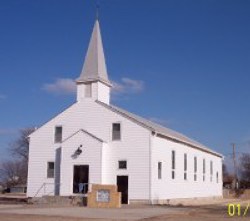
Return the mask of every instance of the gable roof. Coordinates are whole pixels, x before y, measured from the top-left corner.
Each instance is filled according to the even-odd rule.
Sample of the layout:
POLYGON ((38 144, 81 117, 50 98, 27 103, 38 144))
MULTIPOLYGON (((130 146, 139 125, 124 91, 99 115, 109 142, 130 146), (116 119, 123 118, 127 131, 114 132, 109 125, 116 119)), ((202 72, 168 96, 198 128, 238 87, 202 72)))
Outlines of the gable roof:
POLYGON ((54 119, 58 116, 65 112, 78 103, 76 102, 70 105, 66 108, 58 113, 54 116, 52 117, 48 120, 44 122, 44 123, 37 127, 35 127, 35 129, 32 133, 27 136, 28 139, 29 137, 30 139, 31 135, 35 134, 38 130, 48 123, 54 119))
POLYGON ((148 120, 135 114, 129 112, 113 105, 109 105, 100 101, 95 101, 99 104, 111 110, 112 111, 117 113, 123 116, 148 129, 157 134, 157 136, 172 140, 172 141, 182 143, 191 147, 214 155, 219 157, 223 157, 221 154, 214 151, 202 144, 180 133, 156 123, 148 120))
POLYGON ((82 71, 79 78, 75 81, 78 83, 84 83, 96 81, 100 81, 108 85, 108 86, 112 86, 108 78, 107 70, 106 65, 103 47, 101 35, 99 22, 97 18, 94 26, 90 41, 86 55, 82 71))
POLYGON ((63 143, 68 140, 70 139, 80 132, 82 132, 93 138, 102 143, 104 142, 106 141, 104 141, 91 133, 83 129, 79 129, 79 130, 75 132, 63 140, 62 143, 63 143))

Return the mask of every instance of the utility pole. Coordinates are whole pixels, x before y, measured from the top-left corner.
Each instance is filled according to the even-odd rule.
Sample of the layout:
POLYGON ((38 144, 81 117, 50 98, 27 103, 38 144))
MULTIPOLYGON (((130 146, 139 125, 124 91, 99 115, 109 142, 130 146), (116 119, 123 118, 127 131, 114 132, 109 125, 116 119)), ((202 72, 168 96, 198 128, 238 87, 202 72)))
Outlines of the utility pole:
POLYGON ((235 185, 235 189, 238 189, 238 184, 237 169, 236 159, 235 146, 236 146, 235 143, 230 144, 232 145, 233 149, 233 157, 234 171, 234 177, 235 185))

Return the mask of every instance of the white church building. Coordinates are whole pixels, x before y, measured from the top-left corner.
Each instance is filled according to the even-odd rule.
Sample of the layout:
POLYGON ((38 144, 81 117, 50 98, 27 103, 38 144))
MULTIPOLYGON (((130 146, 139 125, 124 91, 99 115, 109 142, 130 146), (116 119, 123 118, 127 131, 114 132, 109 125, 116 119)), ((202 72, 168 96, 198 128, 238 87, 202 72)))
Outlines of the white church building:
POLYGON ((110 104, 110 94, 112 85, 108 77, 99 24, 99 20, 96 20, 85 59, 82 71, 76 82, 77 88, 77 97, 75 103, 43 125, 30 135, 30 141, 27 197, 39 197, 46 195, 72 196, 86 193, 91 188, 91 184, 115 184, 122 193, 122 203, 140 202, 155 203, 167 200, 176 199, 207 197, 222 197, 222 155, 191 139, 177 132, 110 104))

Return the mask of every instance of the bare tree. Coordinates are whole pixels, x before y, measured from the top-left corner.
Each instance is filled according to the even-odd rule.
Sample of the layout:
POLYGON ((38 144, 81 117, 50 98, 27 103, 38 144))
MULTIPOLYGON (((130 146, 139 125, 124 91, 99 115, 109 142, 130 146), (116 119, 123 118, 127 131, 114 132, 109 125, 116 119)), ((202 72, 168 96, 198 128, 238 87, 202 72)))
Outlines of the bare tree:
POLYGON ((223 177, 224 178, 228 176, 229 175, 228 172, 226 165, 223 163, 222 167, 223 177))
POLYGON ((27 181, 28 166, 29 144, 29 140, 28 136, 34 131, 34 128, 26 128, 20 130, 20 134, 18 138, 10 145, 10 151, 14 158, 11 159, 0 164, 0 183, 4 186, 9 187, 13 186, 17 184, 25 184, 27 181))
POLYGON ((28 162, 29 148, 29 140, 28 136, 36 129, 32 128, 25 128, 20 130, 20 135, 18 139, 13 142, 10 146, 10 150, 12 154, 18 158, 27 162, 28 162))
POLYGON ((9 161, 3 162, 0 166, 0 176, 1 184, 4 186, 9 187, 13 186, 17 184, 22 184, 26 183, 27 177, 27 164, 23 161, 17 161, 11 160, 9 161))
POLYGON ((240 158, 240 167, 241 175, 241 179, 247 182, 250 182, 250 154, 248 153, 244 153, 240 158))
POLYGON ((234 178, 233 175, 231 175, 228 171, 226 164, 223 163, 222 169, 223 175, 223 187, 230 188, 232 188, 232 183, 234 178))

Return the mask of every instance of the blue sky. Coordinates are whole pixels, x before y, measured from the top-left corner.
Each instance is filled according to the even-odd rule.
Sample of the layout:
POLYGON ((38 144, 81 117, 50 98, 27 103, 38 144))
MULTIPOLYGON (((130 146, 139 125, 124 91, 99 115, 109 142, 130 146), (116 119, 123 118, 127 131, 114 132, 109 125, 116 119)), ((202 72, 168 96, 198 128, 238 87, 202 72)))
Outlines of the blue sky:
MULTIPOLYGON (((116 105, 155 121, 183 133, 228 156, 231 151, 230 142, 236 142, 239 152, 249 152, 250 130, 250 84, 250 1, 212 0, 203 1, 197 0, 102 0, 100 4, 100 22, 109 76, 116 86, 112 101, 116 105)), ((0 153, 0 159, 8 158, 7 146, 16 136, 20 128, 40 125, 74 102, 75 98, 73 80, 79 76, 95 19, 95 1, 91 0, 0 0, 0 153)))

